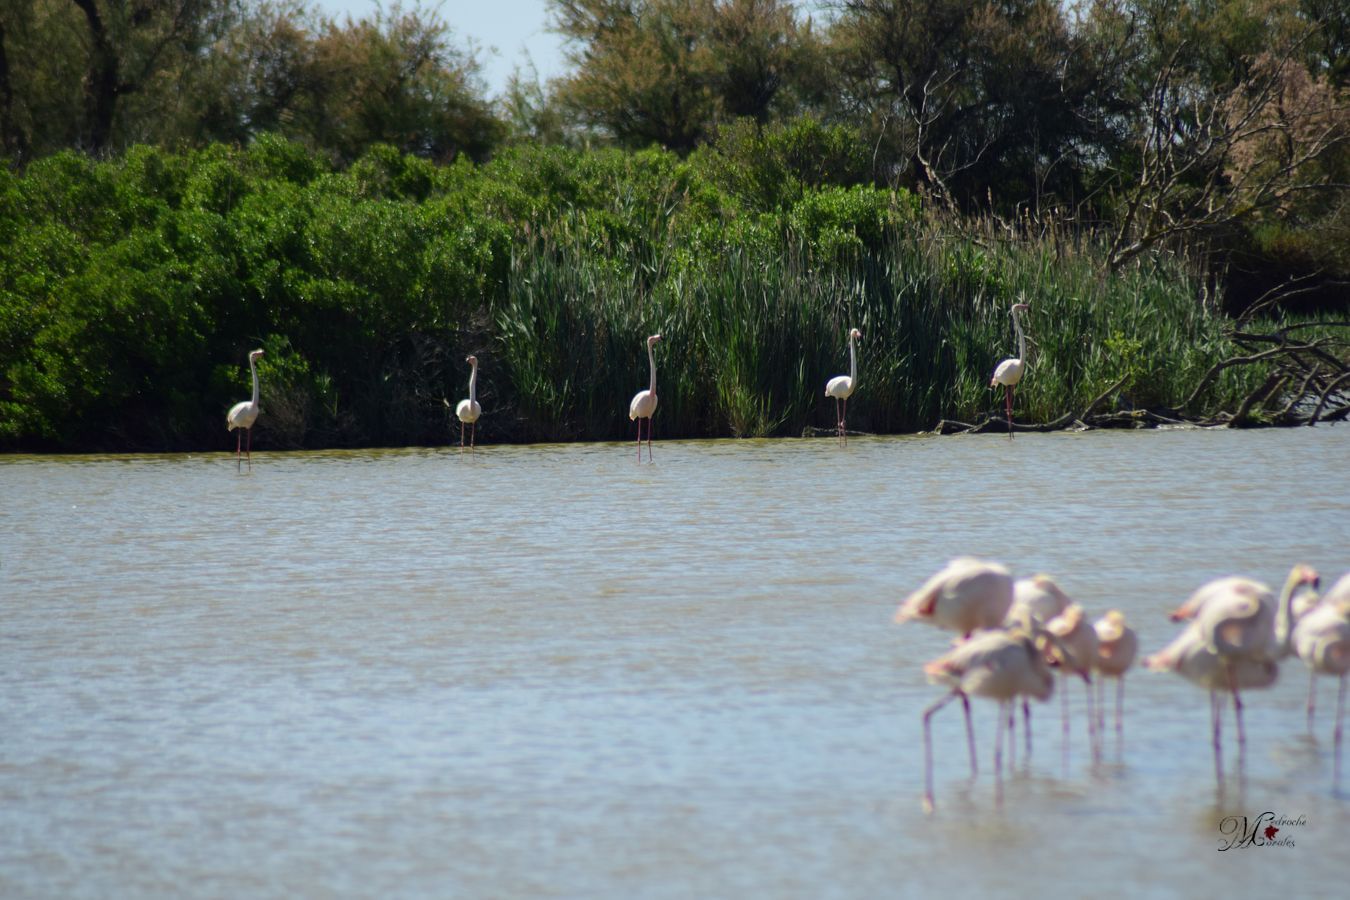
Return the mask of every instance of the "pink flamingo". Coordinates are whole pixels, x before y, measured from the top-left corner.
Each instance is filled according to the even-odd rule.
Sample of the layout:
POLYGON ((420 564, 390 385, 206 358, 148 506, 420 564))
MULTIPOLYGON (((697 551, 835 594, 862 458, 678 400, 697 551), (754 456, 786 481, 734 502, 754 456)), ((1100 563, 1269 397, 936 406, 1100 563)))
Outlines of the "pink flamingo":
POLYGON ((263 349, 256 349, 247 354, 252 376, 252 400, 239 402, 227 412, 227 431, 239 429, 237 436, 237 471, 241 466, 240 458, 241 450, 240 446, 245 432, 248 436, 246 453, 251 470, 251 429, 260 412, 259 401, 259 382, 256 367, 256 360, 264 355, 263 349))
POLYGON ((1315 571, 1299 564, 1292 569, 1277 603, 1267 585, 1244 577, 1217 578, 1201 587, 1173 615, 1173 619, 1192 619, 1180 635, 1164 649, 1145 660, 1145 667, 1157 671, 1174 671, 1210 692, 1216 774, 1222 779, 1221 726, 1221 705, 1217 693, 1226 691, 1232 694, 1240 762, 1245 756, 1245 735, 1240 691, 1267 687, 1274 683, 1278 672, 1277 660, 1290 651, 1290 622, 1293 597, 1300 587, 1317 582, 1315 571))
POLYGON ((956 631, 967 636, 976 629, 993 629, 1001 626, 1013 602, 1014 582, 1008 569, 1000 564, 971 557, 959 557, 950 562, 901 603, 894 616, 894 622, 901 623, 912 620, 926 621, 941 629, 956 631))
MULTIPOLYGON (((1005 618, 1004 627, 1020 627, 1026 630, 1041 628, 1065 610, 1071 601, 1050 575, 1038 574, 1029 578, 1017 579, 1014 583, 1014 600, 1005 618)), ((1032 754, 1032 738, 1030 706, 1029 701, 1024 697, 1022 704, 1026 757, 1029 762, 1032 754)), ((1014 718, 1010 710, 1008 726, 1010 741, 1014 730, 1014 718)), ((1010 761, 1015 763, 1012 759, 1013 746, 1010 742, 1010 761)))
POLYGON ((652 458, 651 439, 652 417, 658 402, 656 391, 656 370, 653 349, 655 344, 662 339, 660 334, 655 334, 646 338, 646 345, 649 358, 650 374, 650 384, 649 389, 637 393, 630 402, 629 420, 636 420, 638 425, 637 442, 639 464, 641 460, 642 432, 642 419, 648 420, 648 440, 649 462, 652 458))
POLYGON ((1001 761, 1004 708, 1018 697, 1032 697, 1044 701, 1052 695, 1054 682, 1036 638, 1029 632, 1019 629, 981 632, 961 642, 946 653, 925 665, 924 670, 931 682, 951 686, 950 692, 926 709, 923 715, 925 762, 925 791, 922 807, 930 813, 935 809, 933 779, 931 721, 936 712, 952 700, 960 697, 966 710, 972 778, 976 776, 974 739, 969 720, 969 695, 982 696, 999 701, 999 714, 995 742, 994 759, 996 802, 1002 801, 1001 761))
POLYGON ((1297 655, 1309 668, 1310 678, 1307 708, 1307 720, 1309 732, 1313 726, 1316 684, 1318 674, 1338 677, 1339 684, 1334 732, 1334 779, 1337 784, 1340 779, 1344 708, 1347 676, 1350 672, 1350 572, 1341 577, 1321 601, 1297 620, 1292 629, 1292 645, 1297 655))
MULTIPOLYGON (((1046 630, 1059 640, 1047 650, 1049 664, 1063 672, 1066 679, 1071 675, 1079 676, 1085 684, 1090 752, 1094 763, 1100 760, 1100 748, 1095 724, 1096 720, 1091 671, 1098 654, 1098 640, 1096 632, 1086 619, 1083 608, 1078 603, 1071 603, 1063 612, 1046 624, 1046 630)), ((1068 690, 1065 684, 1062 706, 1062 752, 1064 769, 1068 768, 1070 727, 1068 717, 1068 690)))
POLYGON ((1093 625, 1098 640, 1097 653, 1093 667, 1099 675, 1097 708, 1098 712, 1098 734, 1103 733, 1105 722, 1105 681, 1109 678, 1116 680, 1115 728, 1118 754, 1123 749, 1123 728, 1124 676, 1134 662, 1138 652, 1138 640, 1136 632, 1127 624, 1124 614, 1118 610, 1111 610, 1093 625))
POLYGON ((837 435, 842 445, 847 443, 845 423, 847 401, 856 388, 856 351, 855 340, 861 337, 861 332, 856 328, 852 328, 849 334, 850 374, 836 376, 828 381, 825 390, 825 396, 836 398, 837 435))
POLYGON ((994 372, 990 384, 990 388, 1002 384, 1005 388, 1005 400, 1009 440, 1013 435, 1013 396, 1014 388, 1022 379, 1026 366, 1026 355, 1025 339, 1019 315, 1030 308, 1028 304, 1019 302, 1012 306, 1010 312, 1018 340, 1018 357, 1005 359, 999 363, 994 372))

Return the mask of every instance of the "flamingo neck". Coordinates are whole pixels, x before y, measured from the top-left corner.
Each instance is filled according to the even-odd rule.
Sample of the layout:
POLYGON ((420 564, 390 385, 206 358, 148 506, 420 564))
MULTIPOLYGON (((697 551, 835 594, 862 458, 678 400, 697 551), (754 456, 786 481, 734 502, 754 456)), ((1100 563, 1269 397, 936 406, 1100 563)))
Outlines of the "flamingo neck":
POLYGON ((252 378, 252 392, 251 405, 256 407, 259 402, 259 381, 256 369, 256 360, 250 357, 250 366, 252 378))
POLYGON ((1018 359, 1026 360, 1025 338, 1020 321, 1020 310, 1013 313, 1013 322, 1018 338, 1018 359))
POLYGON ((850 333, 850 383, 856 387, 856 348, 855 339, 850 333))
POLYGON ((476 402, 476 386, 477 362, 475 361, 472 365, 469 383, 469 399, 471 403, 476 402))
POLYGON ((649 391, 651 395, 655 396, 656 392, 656 369, 654 359, 653 346, 649 341, 648 349, 650 372, 650 382, 649 391))
POLYGON ((1276 641, 1282 657, 1289 654, 1291 646, 1294 622, 1292 612, 1293 598, 1301 581, 1300 573, 1296 570, 1291 573, 1284 586, 1277 607, 1274 627, 1276 641))

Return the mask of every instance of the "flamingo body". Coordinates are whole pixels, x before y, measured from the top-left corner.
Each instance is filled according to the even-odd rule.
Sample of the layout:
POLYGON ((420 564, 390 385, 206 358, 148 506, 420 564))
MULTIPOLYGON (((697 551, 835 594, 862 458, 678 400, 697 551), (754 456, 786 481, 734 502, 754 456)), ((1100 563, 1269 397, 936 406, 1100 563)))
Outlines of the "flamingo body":
POLYGON ((1016 386, 1020 381, 1025 371, 1025 362, 1019 358, 1009 358, 1000 362, 994 372, 990 383, 991 387, 1000 385, 1009 386, 1016 386))
POLYGON ((255 401, 241 401, 233 406, 227 413, 227 431, 252 428, 260 412, 260 405, 255 401))
POLYGON ((1034 622, 1043 625, 1056 617, 1068 607, 1071 601, 1050 575, 1039 574, 1028 578, 1017 579, 1014 584, 1014 599, 1005 620, 1007 624, 1028 627, 1034 622))
POLYGON ((838 375, 828 381, 825 390, 825 395, 837 399, 846 399, 850 397, 854 390, 854 383, 852 377, 845 375, 838 375))
POLYGON ((1125 616, 1119 610, 1112 610, 1094 624, 1094 630, 1097 636, 1097 654, 1094 667, 1100 673, 1108 677, 1121 678, 1134 663, 1138 650, 1138 638, 1136 632, 1126 624, 1125 616))
POLYGON ((1013 602, 1014 584, 1009 570, 1000 564, 970 557, 962 557, 953 560, 901 603, 894 616, 894 621, 901 623, 912 620, 927 621, 939 628, 970 634, 973 630, 999 628, 1013 602))
POLYGON ((657 407, 658 399, 655 393, 649 390, 644 390, 637 393, 630 402, 629 416, 631 421, 642 418, 650 418, 653 414, 657 407))

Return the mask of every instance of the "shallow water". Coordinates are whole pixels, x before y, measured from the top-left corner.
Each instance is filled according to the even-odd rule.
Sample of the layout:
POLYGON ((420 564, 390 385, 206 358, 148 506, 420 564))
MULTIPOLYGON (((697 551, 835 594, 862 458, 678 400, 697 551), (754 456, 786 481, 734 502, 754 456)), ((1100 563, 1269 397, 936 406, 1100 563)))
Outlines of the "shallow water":
POLYGON ((1332 786, 1333 683, 1321 684, 1316 736, 1304 732, 1305 671, 1294 661, 1273 690, 1249 695, 1247 762, 1216 784, 1204 694, 1174 677, 1140 672, 1128 678, 1126 746, 1089 765, 1080 684, 1069 692, 1076 716, 1067 771, 1061 759, 1059 697, 1037 710, 1031 764, 1021 750, 996 808, 991 763, 994 709, 975 703, 982 772, 971 784, 958 707, 935 719, 937 814, 923 816, 920 712, 942 692, 924 681, 920 664, 945 650, 949 638, 921 624, 892 625, 895 604, 954 554, 989 555, 1025 574, 1048 571, 1094 615, 1121 607, 1151 652, 1174 634, 1165 614, 1205 579, 1239 571, 1278 585, 1296 560, 1334 577, 1350 567, 1350 427, 1308 429, 892 438, 658 443, 653 465, 636 465, 631 445, 608 444, 344 453, 256 454, 251 472, 236 474, 233 456, 5 457, 0 471, 0 896, 304 896, 871 897, 956 888, 1023 895, 1250 895, 1255 887, 1333 896, 1345 885, 1350 786, 1332 786), (1296 844, 1219 852, 1223 817, 1268 811, 1307 822, 1282 829, 1296 844))

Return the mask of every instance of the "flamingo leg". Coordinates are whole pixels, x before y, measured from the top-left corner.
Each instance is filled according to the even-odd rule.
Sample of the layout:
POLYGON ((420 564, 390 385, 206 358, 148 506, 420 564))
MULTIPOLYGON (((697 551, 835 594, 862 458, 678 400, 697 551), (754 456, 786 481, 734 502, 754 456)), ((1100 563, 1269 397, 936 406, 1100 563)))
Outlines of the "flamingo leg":
POLYGON ((1343 674, 1340 678, 1337 703, 1337 712, 1334 731, 1334 784, 1339 786, 1341 767, 1341 755, 1344 712, 1347 676, 1343 674))
POLYGON ((245 456, 250 470, 251 472, 251 425, 247 430, 247 436, 245 442, 245 456))
POLYGON ((842 442, 846 447, 847 441, 846 420, 847 398, 844 398, 843 400, 839 426, 842 442))
POLYGON ((1067 685, 1067 675, 1061 678, 1061 694, 1062 698, 1061 707, 1062 733, 1062 765, 1066 775, 1068 771, 1070 751, 1069 700, 1067 685))
POLYGON ((1013 395, 1014 387, 1011 385, 1005 385, 1006 416, 1008 425, 1008 436, 1010 440, 1013 438, 1013 395))
POLYGON ((242 433, 237 430, 237 446, 236 451, 237 471, 241 471, 242 467, 242 433))
POLYGON ((1016 769, 1016 760, 1015 755, 1016 749, 1015 732, 1016 710, 1015 703, 1010 702, 1007 707, 1007 720, 1009 756, 1009 768, 1010 772, 1016 769))
POLYGON ((1239 771, 1241 771, 1245 760, 1246 741, 1244 724, 1242 715, 1243 707, 1236 681, 1235 672, 1230 662, 1227 667, 1230 688, 1233 698, 1238 746, 1239 771))
POLYGON ((925 771, 925 790, 923 805, 925 812, 930 813, 935 809, 933 782, 933 771, 931 737, 931 719, 936 712, 960 694, 960 690, 953 690, 926 709, 923 715, 925 771))
POLYGON ((1117 755, 1123 758, 1123 713, 1125 688, 1124 677, 1122 674, 1117 680, 1115 725, 1117 745, 1117 755))
POLYGON ((464 437, 465 425, 463 421, 461 421, 461 428, 460 449, 461 454, 464 448, 464 437))
POLYGON ((968 747, 970 757, 971 769, 971 777, 972 781, 976 778, 978 773, 977 760, 973 727, 968 696, 962 693, 961 696, 967 731, 968 747))
POLYGON ((653 462, 652 451, 652 441, 654 420, 649 417, 647 430, 648 434, 648 438, 647 438, 649 462, 653 462))
POLYGON ((641 459, 641 454, 642 438, 641 434, 642 430, 642 418, 637 418, 637 460, 640 465, 641 459))
POLYGON ((1094 698, 1095 688, 1088 674, 1083 672, 1085 686, 1089 740, 1091 756, 1094 765, 1101 762, 1101 750, 1100 731, 1097 727, 1097 714, 1094 704, 1094 698))
POLYGON ((476 422, 470 424, 470 445, 471 453, 474 449, 475 438, 476 432, 476 422))
POLYGON ((1029 766, 1032 754, 1032 745, 1031 718, 1029 702, 1025 697, 1022 704, 1023 715, 1026 761, 1029 766))
MULTIPOLYGON (((995 801, 997 807, 1001 807, 1003 798, 1002 775, 1002 743, 1003 731, 1002 727, 997 727, 995 740, 994 757, 995 801)), ((1000 701, 999 708, 999 716, 1001 720, 1006 703, 1000 701)))
POLYGON ((1213 749, 1214 753, 1216 777, 1218 784, 1222 785, 1223 777, 1221 739, 1221 720, 1222 704, 1216 692, 1211 691, 1210 696, 1212 731, 1213 749))
POLYGON ((1317 674, 1315 670, 1310 670, 1310 676, 1308 696, 1306 709, 1307 727, 1310 734, 1313 730, 1315 710, 1315 691, 1317 674))

